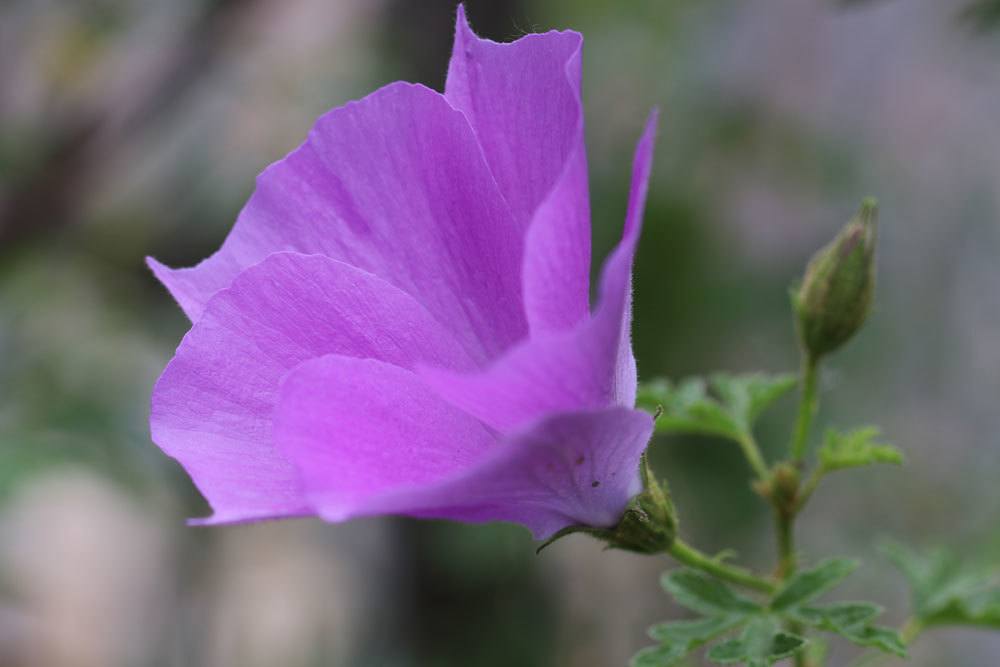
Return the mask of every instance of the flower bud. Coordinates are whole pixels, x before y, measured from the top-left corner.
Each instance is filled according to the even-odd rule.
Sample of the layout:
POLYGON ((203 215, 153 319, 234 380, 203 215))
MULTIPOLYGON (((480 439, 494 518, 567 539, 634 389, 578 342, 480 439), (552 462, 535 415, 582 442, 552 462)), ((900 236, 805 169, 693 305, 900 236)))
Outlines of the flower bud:
POLYGON ((793 516, 799 501, 801 479, 799 469, 793 464, 785 462, 776 465, 768 479, 756 482, 753 487, 758 494, 771 501, 778 512, 785 516, 793 516))
POLYGON ((840 347, 858 331, 870 312, 873 300, 875 281, 875 255, 877 203, 870 197, 863 202, 860 210, 830 243, 816 253, 810 261, 800 286, 792 291, 792 301, 797 323, 798 334, 803 348, 811 358, 816 359, 840 347))

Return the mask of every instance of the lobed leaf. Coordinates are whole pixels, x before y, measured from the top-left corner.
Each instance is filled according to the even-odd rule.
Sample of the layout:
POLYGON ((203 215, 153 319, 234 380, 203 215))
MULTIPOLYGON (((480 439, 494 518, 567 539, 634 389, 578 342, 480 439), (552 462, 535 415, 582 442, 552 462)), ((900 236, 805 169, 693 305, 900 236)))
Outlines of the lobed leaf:
POLYGON ((776 401, 797 385, 796 375, 788 374, 768 375, 761 373, 754 373, 736 376, 725 374, 715 374, 710 379, 710 384, 714 392, 718 395, 730 414, 735 418, 744 431, 749 431, 762 413, 776 401))
POLYGON ((897 543, 886 543, 881 549, 904 574, 909 581, 913 596, 916 615, 924 625, 967 625, 1000 628, 1000 572, 995 568, 981 567, 961 563, 951 552, 941 549, 920 553, 897 543))
POLYGON ((681 605, 697 612, 711 616, 745 615, 759 612, 763 609, 758 603, 735 592, 719 580, 692 569, 681 569, 665 573, 661 579, 661 585, 681 605))
POLYGON ((760 414, 795 385, 795 377, 790 375, 766 375, 760 373, 736 376, 721 374, 713 375, 707 385, 703 378, 688 378, 675 385, 664 379, 655 380, 640 386, 637 402, 650 410, 663 408, 655 426, 659 432, 691 433, 739 439, 749 432, 760 414), (708 393, 709 385, 714 395, 708 393))
POLYGON ((641 405, 650 409, 662 408, 662 412, 655 423, 658 432, 671 432, 692 433, 732 438, 739 436, 739 427, 735 420, 726 412, 722 405, 707 395, 707 386, 702 378, 688 378, 675 385, 666 380, 662 379, 640 385, 637 402, 641 405))
POLYGON ((740 637, 719 643, 708 651, 707 658, 712 661, 723 665, 742 663, 752 667, 767 667, 777 661, 791 656, 805 648, 807 644, 805 639, 794 634, 779 630, 775 619, 768 617, 761 617, 749 622, 740 637))
POLYGON ((706 617, 693 620, 664 623, 651 627, 648 633, 651 637, 661 642, 660 646, 643 649, 632 660, 631 667, 668 667, 678 664, 688 654, 712 639, 744 622, 746 617, 736 616, 721 616, 719 617, 706 617))
POLYGON ((632 658, 631 667, 673 667, 692 651, 721 635, 733 629, 764 612, 764 608, 757 602, 736 592, 720 581, 697 570, 684 568, 665 573, 661 578, 661 585, 679 604, 702 614, 702 618, 657 624, 649 629, 649 636, 660 642, 660 646, 649 647, 641 651, 632 658))
POLYGON ((898 464, 903 463, 903 453, 894 446, 877 441, 881 432, 875 427, 863 427, 844 433, 831 428, 826 431, 823 443, 819 451, 820 464, 825 471, 832 471, 881 463, 898 464))
POLYGON ((791 616, 801 622, 838 635, 860 646, 874 648, 903 657, 906 653, 905 645, 896 630, 870 625, 871 621, 884 611, 880 606, 865 602, 844 602, 822 607, 800 607, 792 610, 791 616))
POLYGON ((864 626, 838 633, 856 645, 877 649, 903 658, 907 657, 906 647, 899 634, 895 629, 879 626, 864 626))
POLYGON ((747 658, 747 652, 744 642, 740 639, 730 639, 713 646, 709 651, 707 655, 708 659, 720 664, 732 664, 740 662, 747 658))
POLYGON ((858 565, 857 561, 850 559, 826 559, 813 568, 800 571, 788 580, 771 601, 770 609, 780 612, 807 602, 821 595, 835 586, 854 571, 858 565))
POLYGON ((800 607, 792 611, 792 615, 799 621, 831 632, 841 633, 848 629, 865 626, 882 613, 883 608, 872 603, 864 602, 843 602, 821 607, 800 607))
POLYGON ((688 654, 685 646, 678 644, 669 645, 653 646, 642 649, 630 660, 630 667, 672 667, 679 664, 684 658, 688 654))
POLYGON ((743 622, 745 618, 735 616, 727 616, 707 617, 686 621, 677 621, 658 624, 650 628, 648 633, 650 637, 665 644, 683 644, 687 645, 703 643, 743 622))

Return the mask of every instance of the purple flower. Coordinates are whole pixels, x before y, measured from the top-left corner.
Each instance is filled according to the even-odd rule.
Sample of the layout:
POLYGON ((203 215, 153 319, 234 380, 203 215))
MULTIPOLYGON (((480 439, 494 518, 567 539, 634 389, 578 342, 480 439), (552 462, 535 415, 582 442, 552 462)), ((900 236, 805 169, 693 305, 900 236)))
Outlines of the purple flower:
POLYGON ((461 6, 444 95, 422 86, 396 82, 319 118, 304 144, 260 174, 257 187, 220 250, 194 268, 170 269, 150 259, 150 266, 194 323, 153 390, 151 428, 154 442, 183 465, 215 511, 206 524, 315 514, 331 522, 385 513, 476 522, 500 520, 522 523, 541 539, 568 525, 614 526, 639 486, 638 461, 652 430, 651 416, 635 409, 636 373, 630 342, 630 276, 649 177, 656 120, 652 116, 637 149, 623 237, 603 268, 596 308, 589 308, 590 224, 580 85, 582 36, 571 31, 534 34, 505 45, 479 38, 471 31, 461 6))

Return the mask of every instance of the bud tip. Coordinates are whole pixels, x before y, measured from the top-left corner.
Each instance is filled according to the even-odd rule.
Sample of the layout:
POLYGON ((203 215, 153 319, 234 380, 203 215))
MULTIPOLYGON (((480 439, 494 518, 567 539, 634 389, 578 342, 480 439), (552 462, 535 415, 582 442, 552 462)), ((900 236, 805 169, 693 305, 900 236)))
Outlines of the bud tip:
POLYGON ((870 196, 863 199, 861 203, 859 214, 862 220, 866 223, 874 220, 877 214, 878 208, 878 200, 874 197, 870 196))

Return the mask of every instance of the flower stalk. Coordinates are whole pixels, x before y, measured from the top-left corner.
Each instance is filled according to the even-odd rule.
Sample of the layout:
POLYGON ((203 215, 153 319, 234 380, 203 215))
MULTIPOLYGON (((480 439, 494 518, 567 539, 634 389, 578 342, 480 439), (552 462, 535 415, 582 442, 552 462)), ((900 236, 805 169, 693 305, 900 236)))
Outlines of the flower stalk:
POLYGON ((773 594, 776 588, 774 582, 766 578, 756 575, 749 570, 744 568, 725 564, 721 559, 709 556, 689 545, 679 538, 675 538, 667 552, 680 563, 705 572, 723 580, 767 594, 773 594))
POLYGON ((744 456, 755 473, 761 482, 766 482, 770 475, 769 469, 758 444, 752 434, 748 432, 741 435, 737 440, 737 444, 739 445, 744 456))
POLYGON ((818 408, 818 368, 819 360, 809 352, 804 352, 801 375, 801 396, 791 449, 791 456, 793 461, 800 462, 804 460, 807 450, 809 433, 818 408))

